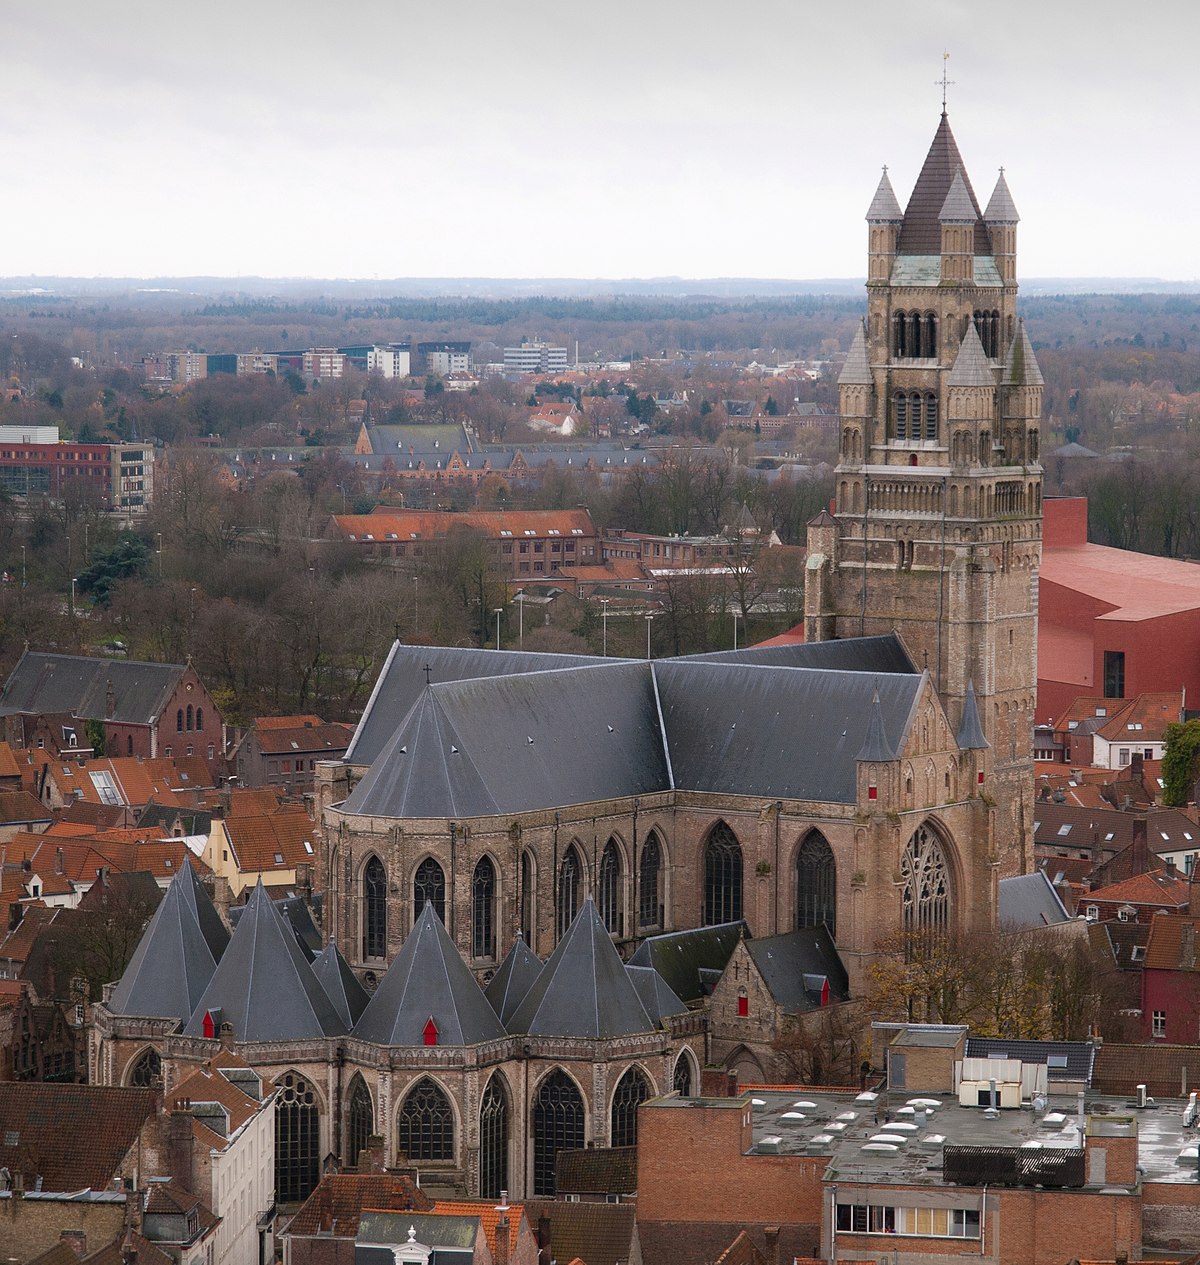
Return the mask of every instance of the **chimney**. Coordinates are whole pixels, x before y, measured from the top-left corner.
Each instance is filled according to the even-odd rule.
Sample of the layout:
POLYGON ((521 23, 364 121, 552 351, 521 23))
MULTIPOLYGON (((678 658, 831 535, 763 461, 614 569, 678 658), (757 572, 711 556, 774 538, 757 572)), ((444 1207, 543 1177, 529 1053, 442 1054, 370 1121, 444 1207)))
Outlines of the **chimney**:
POLYGON ((510 1235, 509 1209, 507 1195, 507 1191, 502 1191, 500 1204, 495 1210, 500 1214, 496 1227, 494 1249, 494 1265, 509 1265, 510 1255, 510 1235))
POLYGON ((167 1117, 166 1144, 168 1170, 174 1182, 188 1190, 193 1188, 194 1173, 193 1116, 181 1102, 167 1117))
POLYGON ((1200 917, 1200 883, 1194 875, 1189 879, 1188 896, 1188 904, 1187 913, 1192 917, 1200 917))
POLYGON ((768 1265, 780 1265, 780 1254, 779 1247, 780 1227, 776 1225, 764 1226, 765 1250, 764 1254, 768 1265))
POLYGON ((1194 970, 1196 964, 1195 923, 1190 920, 1184 920, 1181 926, 1181 940, 1179 964, 1182 970, 1194 970))
POLYGON ((56 848, 55 869, 55 874, 62 875, 64 872, 64 851, 61 846, 56 848))

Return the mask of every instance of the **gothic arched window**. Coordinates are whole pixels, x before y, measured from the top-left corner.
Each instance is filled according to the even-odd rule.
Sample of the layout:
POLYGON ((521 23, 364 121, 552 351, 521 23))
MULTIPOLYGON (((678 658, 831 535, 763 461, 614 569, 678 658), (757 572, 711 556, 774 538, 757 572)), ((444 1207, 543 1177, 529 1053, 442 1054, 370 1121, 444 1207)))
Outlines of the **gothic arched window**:
POLYGON ((938 437, 938 400, 936 394, 931 392, 924 395, 924 438, 928 441, 935 441, 938 437))
POLYGON ((609 838, 601 857, 597 897, 598 909, 605 928, 610 932, 619 934, 623 933, 623 915, 621 895, 622 878, 621 859, 615 839, 609 838))
POLYGON ((650 1097, 650 1087, 646 1078, 638 1068, 632 1066, 618 1082, 613 1099, 610 1116, 610 1143, 611 1147, 637 1146, 637 1108, 650 1097))
POLYGON ((581 903, 583 882, 582 866, 577 849, 571 844, 564 857, 560 869, 558 887, 558 937, 561 938, 567 931, 581 903))
POLYGON ((354 1167, 361 1151, 374 1131, 373 1105, 370 1093, 362 1077, 356 1073, 351 1085, 347 1111, 348 1128, 346 1161, 350 1167, 354 1167))
POLYGON ((472 884, 472 955, 477 958, 490 958, 495 956, 495 919, 496 871, 491 859, 485 856, 480 859, 475 868, 472 884))
POLYGON ((149 1047, 139 1056, 130 1069, 127 1082, 130 1086, 140 1088, 162 1088, 162 1067, 161 1058, 157 1050, 149 1047))
POLYGON ((908 395, 902 392, 897 392, 894 398, 893 434, 895 439, 905 441, 908 437, 908 395))
POLYGON ((452 1108, 446 1094, 427 1076, 418 1081, 406 1098, 400 1111, 398 1125, 398 1151, 410 1161, 445 1161, 454 1159, 454 1124, 452 1108))
POLYGON ((639 869, 639 927, 650 928, 661 926, 663 916, 660 900, 660 878, 662 863, 662 850, 657 834, 652 831, 647 835, 642 847, 639 869))
POLYGON ((196 730, 203 730, 203 709, 197 706, 195 716, 195 726, 196 730))
POLYGON ((427 903, 433 905, 434 911, 442 922, 445 923, 445 906, 446 884, 444 871, 438 862, 431 857, 427 857, 418 867, 414 876, 413 886, 414 920, 420 915, 427 903))
POLYGON ((497 1072, 489 1080, 480 1104, 479 1133, 479 1164, 480 1198, 497 1199, 501 1193, 509 1188, 509 1111, 508 1098, 501 1075, 497 1072))
POLYGON ((316 1093, 312 1085, 297 1072, 289 1071, 276 1081, 278 1089, 275 1112, 275 1172, 276 1198, 279 1203, 299 1203, 306 1199, 320 1180, 320 1124, 316 1093))
POLYGON ((177 710, 177 732, 183 732, 184 728, 184 713, 182 708, 177 710))
POLYGON ((935 833, 927 826, 921 826, 912 834, 901 860, 903 930, 907 933, 945 933, 949 928, 950 904, 950 880, 944 853, 935 833))
POLYGON ((692 1097, 693 1077, 693 1072, 691 1059, 688 1053, 685 1051, 680 1053, 675 1065, 673 1077, 673 1087, 680 1097, 692 1097))
POLYGON ((521 856, 520 867, 519 924, 522 937, 528 945, 533 946, 534 940, 534 877, 532 857, 526 850, 521 856))
POLYGON ((386 957, 387 931, 387 885, 386 872, 380 859, 376 856, 371 856, 363 870, 363 958, 382 958, 386 957))
POLYGON ((186 710, 186 727, 187 731, 193 731, 193 706, 189 704, 186 710))
POLYGON ((832 849, 822 834, 815 831, 808 835, 797 854, 796 863, 796 929, 825 925, 833 938, 836 934, 836 864, 832 849))
POLYGON ((556 1069, 538 1087, 532 1109, 534 1141, 534 1195, 552 1197, 556 1194, 556 1159, 559 1151, 584 1149, 585 1143, 585 1113, 583 1099, 575 1083, 560 1069, 556 1069))
POLYGON ((741 847, 731 828, 723 821, 719 821, 710 831, 704 852, 704 923, 710 925, 742 919, 743 860, 741 847))

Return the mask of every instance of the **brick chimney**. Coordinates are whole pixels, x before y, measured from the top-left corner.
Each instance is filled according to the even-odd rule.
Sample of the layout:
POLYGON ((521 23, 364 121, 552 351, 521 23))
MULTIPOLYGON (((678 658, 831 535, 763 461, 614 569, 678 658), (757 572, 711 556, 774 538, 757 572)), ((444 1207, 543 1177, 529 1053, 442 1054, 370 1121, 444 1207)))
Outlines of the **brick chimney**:
POLYGON ((1189 882, 1188 895, 1188 904, 1187 913, 1193 917, 1200 917, 1200 881, 1196 877, 1192 877, 1189 882))
POLYGON ((501 1204, 496 1208, 500 1215, 496 1226, 495 1239, 494 1265, 509 1265, 510 1255, 510 1233, 509 1210, 507 1191, 501 1191, 501 1204))
POLYGON ((764 1227, 765 1249, 765 1254, 767 1265, 780 1265, 780 1252, 779 1247, 780 1227, 775 1225, 764 1227))
POLYGON ((194 1173, 194 1146, 193 1115, 180 1104, 180 1109, 172 1111, 167 1117, 166 1142, 168 1167, 173 1181, 188 1190, 192 1190, 194 1173))

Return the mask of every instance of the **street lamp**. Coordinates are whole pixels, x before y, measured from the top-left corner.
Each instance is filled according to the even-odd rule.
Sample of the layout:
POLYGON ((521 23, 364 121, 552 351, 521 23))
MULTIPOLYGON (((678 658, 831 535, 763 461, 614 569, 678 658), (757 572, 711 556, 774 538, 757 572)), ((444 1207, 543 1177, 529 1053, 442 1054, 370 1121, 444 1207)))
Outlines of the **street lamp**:
POLYGON ((414 638, 419 632, 419 575, 413 575, 414 591, 414 638))
POLYGON ((733 648, 735 652, 738 648, 738 620, 741 614, 735 607, 732 611, 733 621, 733 648))
POLYGON ((602 612, 602 635, 603 657, 607 657, 607 625, 608 605, 611 599, 607 598, 601 598, 602 612))
POLYGON ((500 651, 500 623, 502 612, 502 608, 494 608, 494 613, 496 617, 496 650, 500 651))
POLYGON ((75 598, 77 577, 71 577, 71 584, 70 614, 73 621, 75 614, 75 598))
POLYGON ((518 604, 519 620, 519 649, 523 649, 523 616, 524 594, 524 590, 519 590, 514 597, 514 601, 518 604))
POLYGON ((651 633, 652 621, 654 617, 654 613, 648 613, 645 615, 646 623, 646 630, 647 636, 646 645, 647 651, 646 655, 648 662, 651 658, 651 633))
POLYGON ((21 587, 23 590, 26 586, 26 547, 23 543, 21 547, 22 561, 22 572, 21 587))
POLYGON ((160 581, 162 579, 163 571, 163 563, 162 559, 163 555, 163 537, 161 532, 156 533, 158 542, 158 569, 160 581))

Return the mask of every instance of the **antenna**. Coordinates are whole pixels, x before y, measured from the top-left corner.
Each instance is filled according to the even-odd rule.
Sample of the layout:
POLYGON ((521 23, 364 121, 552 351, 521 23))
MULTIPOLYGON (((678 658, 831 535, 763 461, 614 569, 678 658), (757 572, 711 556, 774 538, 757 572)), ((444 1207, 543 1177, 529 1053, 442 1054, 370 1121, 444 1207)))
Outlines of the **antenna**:
POLYGON ((948 68, 946 64, 948 62, 950 55, 948 51, 944 51, 943 56, 943 73, 941 79, 935 82, 935 86, 941 85, 942 91, 942 113, 944 117, 946 113, 947 95, 947 90, 948 86, 954 86, 955 81, 948 80, 947 76, 948 68))

